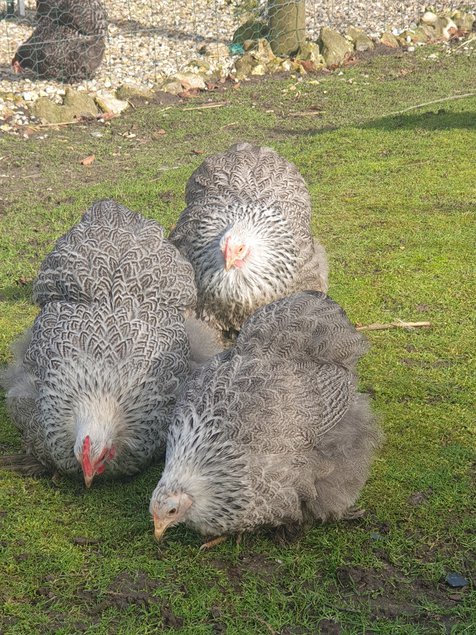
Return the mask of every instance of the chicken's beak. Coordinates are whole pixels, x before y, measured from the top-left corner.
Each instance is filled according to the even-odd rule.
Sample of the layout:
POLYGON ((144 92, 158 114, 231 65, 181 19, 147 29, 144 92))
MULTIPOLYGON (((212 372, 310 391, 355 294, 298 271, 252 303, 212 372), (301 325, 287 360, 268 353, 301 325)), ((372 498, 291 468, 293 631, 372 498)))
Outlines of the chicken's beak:
POLYGON ((225 258, 225 270, 228 271, 233 267, 234 262, 234 258, 230 255, 225 258))
POLYGON ((156 541, 160 541, 168 526, 170 523, 163 519, 159 519, 157 515, 153 513, 154 529, 154 536, 156 541))
POLYGON ((84 480, 86 488, 90 488, 92 484, 94 478, 94 474, 89 476, 85 474, 84 475, 84 480))
POLYGON ((224 250, 223 254, 225 262, 225 270, 228 271, 233 267, 235 260, 235 256, 231 247, 230 248, 229 240, 227 240, 226 244, 225 242, 224 250))

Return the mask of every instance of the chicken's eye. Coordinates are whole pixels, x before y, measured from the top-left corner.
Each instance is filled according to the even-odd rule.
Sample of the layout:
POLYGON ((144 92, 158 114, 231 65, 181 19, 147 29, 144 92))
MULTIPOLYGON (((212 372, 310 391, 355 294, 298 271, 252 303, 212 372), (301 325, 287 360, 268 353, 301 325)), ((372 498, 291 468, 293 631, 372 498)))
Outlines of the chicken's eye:
POLYGON ((177 508, 173 508, 169 510, 168 510, 167 514, 170 516, 175 515, 177 510, 175 509, 177 508))
POLYGON ((237 252, 238 255, 241 255, 242 254, 244 250, 244 246, 242 246, 244 245, 240 246, 237 252))

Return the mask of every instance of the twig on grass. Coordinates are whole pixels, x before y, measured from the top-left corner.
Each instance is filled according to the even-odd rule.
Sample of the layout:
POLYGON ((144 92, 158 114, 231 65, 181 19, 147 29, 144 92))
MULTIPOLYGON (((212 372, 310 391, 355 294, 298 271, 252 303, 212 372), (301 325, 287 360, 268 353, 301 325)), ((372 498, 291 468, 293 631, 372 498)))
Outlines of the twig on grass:
POLYGON ((43 124, 32 124, 28 126, 28 127, 36 129, 37 128, 55 127, 66 126, 81 123, 80 119, 76 120, 65 122, 47 123, 43 124))
POLYGON ((387 117, 400 115, 409 111, 423 107, 438 103, 460 99, 470 97, 476 96, 476 92, 468 93, 441 98, 418 104, 411 106, 400 111, 391 112, 386 115, 387 117))
POLYGON ((318 116, 325 114, 325 111, 321 110, 308 110, 307 111, 303 111, 289 112, 287 116, 294 117, 318 116))
POLYGON ((223 107, 227 105, 226 103, 210 103, 212 104, 207 104, 199 106, 184 108, 180 110, 184 111, 190 111, 206 109, 223 107))
POLYGON ((409 329, 418 328, 427 328, 431 327, 431 323, 427 321, 415 322, 406 322, 398 320, 394 322, 381 324, 382 323, 375 323, 368 325, 360 325, 356 326, 356 330, 360 331, 369 330, 386 330, 394 328, 405 328, 409 329))

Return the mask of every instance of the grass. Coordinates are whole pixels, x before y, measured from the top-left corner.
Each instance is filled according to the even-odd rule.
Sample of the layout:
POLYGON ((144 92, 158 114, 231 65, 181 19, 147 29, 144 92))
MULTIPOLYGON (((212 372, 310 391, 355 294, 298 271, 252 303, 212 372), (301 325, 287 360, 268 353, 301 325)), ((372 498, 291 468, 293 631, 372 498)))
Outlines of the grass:
MULTIPOLYGON (((0 137, 1 174, 0 233, 0 362, 8 362, 10 342, 31 323, 37 310, 30 303, 31 284, 40 262, 58 236, 69 228, 96 197, 112 197, 170 228, 182 208, 185 180, 204 157, 195 152, 213 153, 243 139, 269 144, 297 165, 309 184, 315 212, 312 226, 328 249, 331 269, 331 295, 343 305, 353 321, 363 323, 411 320, 431 320, 431 330, 369 332, 373 347, 361 365, 361 387, 371 392, 387 436, 361 500, 368 513, 359 521, 316 526, 298 542, 285 547, 266 531, 247 536, 240 547, 229 541, 208 553, 198 553, 199 537, 182 528, 170 531, 159 548, 153 540, 147 500, 161 472, 158 465, 129 482, 97 483, 91 491, 65 479, 56 488, 46 479, 32 480, 3 472, 0 494, 1 556, 2 560, 0 632, 13 635, 36 633, 146 634, 167 631, 193 635, 274 633, 282 635, 326 633, 361 634, 468 634, 476 631, 475 572, 476 559, 475 482, 474 248, 476 97, 447 101, 392 116, 392 112, 459 93, 475 92, 476 58, 460 53, 429 60, 427 47, 413 55, 373 57, 343 71, 297 81, 292 78, 252 83, 211 95, 210 101, 225 104, 217 109, 187 110, 205 101, 138 107, 107 126, 92 124, 47 131, 48 139, 0 137), (453 570, 471 581, 464 590, 449 589, 442 580, 453 570), (91 153, 97 158, 90 168, 78 161, 91 153)), ((22 444, 0 402, 0 450, 14 453, 22 444)))

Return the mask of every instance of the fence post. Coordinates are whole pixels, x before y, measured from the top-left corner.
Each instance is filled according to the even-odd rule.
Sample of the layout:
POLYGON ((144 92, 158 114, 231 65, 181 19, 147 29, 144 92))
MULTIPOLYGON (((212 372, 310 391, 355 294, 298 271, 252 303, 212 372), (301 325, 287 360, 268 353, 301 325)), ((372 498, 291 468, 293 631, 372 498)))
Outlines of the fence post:
POLYGON ((277 55, 289 55, 296 52, 305 41, 305 0, 268 0, 268 8, 270 35, 270 42, 273 52, 277 55))
POLYGON ((25 15, 25 0, 18 0, 18 12, 19 16, 24 17, 25 15))

